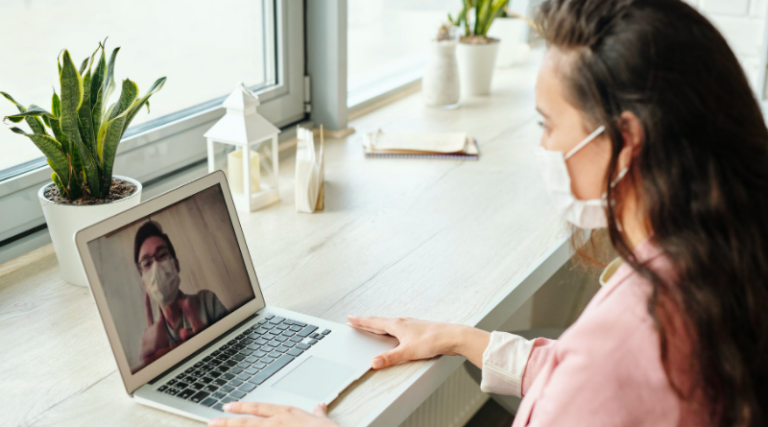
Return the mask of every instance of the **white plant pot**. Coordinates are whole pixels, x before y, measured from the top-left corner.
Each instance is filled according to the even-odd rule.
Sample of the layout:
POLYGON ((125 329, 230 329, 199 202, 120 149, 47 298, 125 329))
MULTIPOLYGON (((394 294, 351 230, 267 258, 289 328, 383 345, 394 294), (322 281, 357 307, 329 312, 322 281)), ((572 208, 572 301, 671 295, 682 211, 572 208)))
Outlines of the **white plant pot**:
POLYGON ((500 43, 496 40, 489 43, 479 44, 459 43, 457 49, 457 56, 459 69, 461 93, 465 96, 477 96, 488 95, 490 91, 498 49, 500 43))
POLYGON ((74 240, 74 236, 77 231, 139 204, 141 195, 142 187, 139 182, 130 178, 119 176, 113 176, 136 185, 136 192, 122 199, 95 205, 76 205, 59 203, 52 201, 45 197, 45 189, 54 183, 45 184, 39 191, 38 195, 58 260, 61 275, 64 280, 74 285, 87 287, 87 280, 74 240))
POLYGON ((449 109, 458 107, 460 98, 460 91, 459 72, 456 57, 456 40, 445 40, 443 41, 432 41, 430 47, 430 54, 422 82, 422 94, 425 105, 438 108, 449 109))
POLYGON ((496 63, 496 68, 506 68, 518 63, 524 62, 528 55, 530 48, 527 42, 529 29, 530 28, 524 20, 517 18, 508 17, 506 18, 496 18, 493 22, 487 36, 499 39, 500 41, 498 56, 496 63))

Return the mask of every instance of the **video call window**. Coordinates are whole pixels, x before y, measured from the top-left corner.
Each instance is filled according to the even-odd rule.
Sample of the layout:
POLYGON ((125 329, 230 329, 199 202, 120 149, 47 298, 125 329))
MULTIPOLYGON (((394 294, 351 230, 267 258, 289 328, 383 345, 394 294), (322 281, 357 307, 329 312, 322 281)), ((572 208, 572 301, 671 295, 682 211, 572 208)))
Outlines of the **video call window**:
POLYGON ((109 234, 89 242, 89 248, 131 372, 135 373, 243 305, 255 297, 229 215, 221 188, 217 185, 109 234))

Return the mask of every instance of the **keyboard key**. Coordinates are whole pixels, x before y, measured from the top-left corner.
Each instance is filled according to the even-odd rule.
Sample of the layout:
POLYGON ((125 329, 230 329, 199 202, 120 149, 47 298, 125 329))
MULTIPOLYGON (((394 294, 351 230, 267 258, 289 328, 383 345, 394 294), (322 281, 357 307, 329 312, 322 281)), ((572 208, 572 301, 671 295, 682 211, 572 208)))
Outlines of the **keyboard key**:
POLYGON ((260 370, 261 369, 265 368, 267 365, 265 363, 261 362, 258 362, 254 364, 253 367, 260 370))
POLYGON ((285 330, 287 331, 283 331, 280 336, 283 336, 288 338, 292 337, 296 335, 296 332, 289 330, 285 330))
POLYGON ((268 364, 272 363, 275 359, 269 356, 266 356, 262 358, 261 361, 267 364, 268 364))
POLYGON ((294 347, 296 344, 296 343, 292 341, 288 341, 283 344, 283 345, 290 348, 294 347))
POLYGON ((168 386, 166 385, 164 385, 158 388, 159 393, 160 392, 163 392, 168 389, 168 386))
POLYGON ((212 371, 208 373, 209 376, 213 378, 217 378, 221 376, 223 374, 220 372, 216 371, 212 371))
POLYGON ((251 375, 247 374, 244 372, 237 376, 237 379, 244 381, 247 381, 249 378, 250 380, 251 375))
POLYGON ((297 343, 301 341, 302 341, 302 337, 298 336, 294 336, 290 338, 289 337, 289 341, 295 342, 297 343))
POLYGON ((230 369, 229 373, 236 375, 242 373, 244 369, 239 367, 235 367, 230 369))
POLYGON ((225 385, 220 388, 221 392, 226 393, 228 393, 234 390, 234 387, 230 385, 225 385))
POLYGON ((256 351, 253 356, 258 358, 262 358, 262 357, 266 356, 267 352, 261 351, 256 351))
POLYGON ((277 316, 279 317, 274 317, 271 319, 270 319, 269 323, 274 324, 278 324, 285 320, 284 318, 277 316))
POLYGON ((332 332, 331 331, 330 329, 329 329, 327 329, 323 331, 322 333, 323 335, 327 335, 332 332))
POLYGON ((253 391, 256 387, 256 385, 250 382, 246 382, 237 389, 245 392, 249 392, 253 391))
POLYGON ((304 343, 299 343, 295 346, 298 348, 302 350, 306 350, 310 348, 310 346, 304 343))
POLYGON ((210 407, 216 403, 218 401, 215 399, 211 398, 207 398, 201 402, 202 405, 210 407))
POLYGON ((249 363, 244 361, 238 364, 237 367, 242 369, 246 369, 251 366, 251 363, 249 363))
POLYGON ((314 333, 310 335, 311 338, 316 339, 321 335, 317 333, 314 333))
POLYGON ((203 383, 198 382, 198 383, 193 384, 189 387, 195 390, 200 390, 204 388, 205 386, 205 384, 203 383))
POLYGON ((179 381, 176 379, 172 379, 168 381, 167 385, 171 386, 177 383, 179 381))
POLYGON ((287 350, 287 354, 291 355, 292 356, 297 357, 303 353, 303 351, 295 348, 294 348, 287 350))
POLYGON ((276 359, 280 357, 282 355, 279 352, 275 351, 274 351, 270 353, 269 356, 276 359))
POLYGON ((176 383, 175 387, 178 389, 182 390, 188 387, 190 385, 187 383, 183 382, 179 381, 181 382, 176 383))
POLYGON ((173 396, 177 395, 179 392, 179 390, 178 389, 170 388, 166 390, 165 393, 170 395, 173 396))
POLYGON ((250 356, 245 359, 245 362, 252 364, 258 361, 258 358, 253 356, 250 356))
POLYGON ((235 376, 235 375, 231 373, 226 373, 222 374, 221 378, 228 381, 236 377, 235 376))
POLYGON ((277 329, 283 331, 281 330, 285 330, 289 328, 289 326, 285 324, 279 324, 281 325, 277 325, 276 328, 277 329))
POLYGON ((207 384, 211 383, 213 380, 213 378, 207 376, 200 379, 199 382, 207 384))
POLYGON ((238 379, 233 379, 227 384, 233 387, 238 387, 244 382, 238 379))
POLYGON ((274 318, 275 316, 270 314, 270 315, 265 316, 265 319, 269 320, 274 318))
POLYGON ((311 325, 308 325, 304 328, 299 332, 296 334, 301 337, 306 337, 317 329, 317 326, 311 325))
POLYGON ((245 370, 244 373, 248 374, 249 375, 254 375, 259 371, 251 366, 250 368, 245 370))
POLYGON ((297 325, 292 325, 291 327, 290 325, 290 330, 297 332, 301 331, 302 327, 301 327, 297 325))
POLYGON ((227 384, 227 381, 222 378, 219 378, 215 379, 211 385, 218 387, 225 386, 223 385, 227 384))
POLYGON ((242 399, 246 394, 245 392, 238 390, 236 390, 230 393, 230 395, 236 399, 242 399))
POLYGON ((262 346, 268 343, 269 342, 265 339, 261 338, 254 343, 261 346, 262 346))
POLYGON ((268 379, 277 372, 284 367, 294 359, 294 357, 289 355, 283 354, 273 363, 268 366, 254 377, 251 382, 259 385, 268 379))
POLYGON ((288 337, 284 336, 278 336, 272 341, 278 341, 276 342, 282 343, 288 340, 288 337))
POLYGON ((210 393, 216 392, 218 390, 218 386, 212 385, 208 385, 202 390, 210 393))
POLYGON ((294 321, 293 320, 293 325, 298 325, 296 326, 304 327, 308 325, 305 323, 294 321))
POLYGON ((200 391, 191 397, 189 400, 196 403, 200 403, 201 402, 209 396, 209 393, 202 391, 200 391))
POLYGON ((235 401, 237 401, 237 398, 236 398, 231 395, 221 399, 221 403, 224 404, 229 403, 235 401))
POLYGON ((221 403, 217 403, 212 406, 212 409, 217 410, 223 412, 224 412, 223 408, 223 404, 221 403))
POLYGON ((314 339, 320 340, 324 338, 326 336, 322 334, 317 334, 317 337, 314 339))
POLYGON ((196 393, 196 390, 192 389, 186 389, 177 395, 177 397, 179 397, 183 399, 187 399, 192 396, 196 393))
POLYGON ((282 345, 276 349, 277 352, 284 353, 288 351, 290 349, 287 347, 282 345))
POLYGON ((224 398, 228 392, 217 391, 212 394, 212 397, 218 400, 224 398))
POLYGON ((309 343, 310 345, 314 345, 318 343, 318 340, 316 339, 312 339, 309 343))

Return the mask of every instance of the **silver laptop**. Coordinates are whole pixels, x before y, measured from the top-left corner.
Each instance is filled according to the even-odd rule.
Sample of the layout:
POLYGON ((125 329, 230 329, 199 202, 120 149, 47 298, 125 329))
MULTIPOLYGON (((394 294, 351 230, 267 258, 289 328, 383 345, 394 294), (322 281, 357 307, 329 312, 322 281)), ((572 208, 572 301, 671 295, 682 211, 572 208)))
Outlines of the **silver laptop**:
POLYGON ((224 174, 215 172, 78 232, 75 239, 92 292, 127 391, 137 402, 202 421, 224 416, 237 416, 222 412, 223 404, 235 400, 265 402, 295 406, 310 411, 318 403, 330 403, 349 385, 367 371, 374 356, 395 347, 394 338, 370 334, 341 324, 267 305, 264 300, 224 174))

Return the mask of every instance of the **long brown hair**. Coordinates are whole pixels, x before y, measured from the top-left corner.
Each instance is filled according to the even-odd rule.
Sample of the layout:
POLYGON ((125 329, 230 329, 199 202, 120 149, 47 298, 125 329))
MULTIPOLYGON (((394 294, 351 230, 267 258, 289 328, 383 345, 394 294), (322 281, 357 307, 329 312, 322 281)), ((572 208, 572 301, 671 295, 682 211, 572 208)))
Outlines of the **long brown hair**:
POLYGON ((564 75, 569 99, 593 125, 604 125, 612 146, 612 157, 604 180, 607 197, 608 234, 615 251, 654 285, 647 305, 660 336, 661 359, 671 385, 683 399, 687 396, 674 382, 668 359, 668 331, 675 328, 667 314, 669 300, 681 312, 694 347, 692 365, 698 392, 705 397, 713 427, 751 427, 768 425, 768 255, 768 130, 741 66, 721 34, 692 7, 680 0, 546 0, 541 6, 536 20, 548 45, 576 55, 564 75), (673 283, 666 282, 646 265, 637 261, 616 219, 621 209, 622 185, 635 188, 649 233, 671 262, 676 276, 673 283), (630 165, 630 174, 614 190, 608 184, 617 172, 618 156, 625 144, 621 131, 621 113, 632 111, 642 124, 644 138, 630 165))

